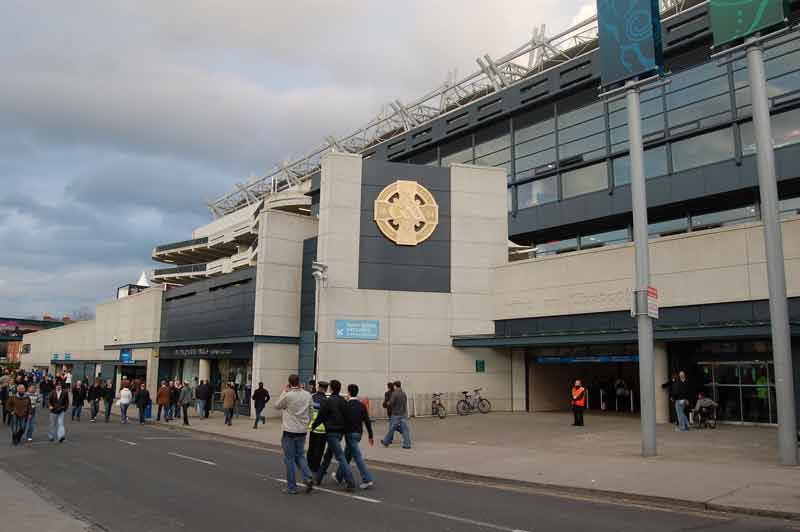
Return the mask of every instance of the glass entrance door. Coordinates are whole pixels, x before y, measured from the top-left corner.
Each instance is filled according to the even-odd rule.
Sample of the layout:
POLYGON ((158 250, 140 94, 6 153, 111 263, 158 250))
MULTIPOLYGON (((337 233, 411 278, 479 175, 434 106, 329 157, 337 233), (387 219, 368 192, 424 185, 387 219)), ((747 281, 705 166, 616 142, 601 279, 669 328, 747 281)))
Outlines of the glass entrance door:
POLYGON ((776 424, 774 368, 773 363, 768 361, 738 361, 734 362, 699 362, 704 380, 704 393, 718 403, 717 415, 721 421, 776 424))

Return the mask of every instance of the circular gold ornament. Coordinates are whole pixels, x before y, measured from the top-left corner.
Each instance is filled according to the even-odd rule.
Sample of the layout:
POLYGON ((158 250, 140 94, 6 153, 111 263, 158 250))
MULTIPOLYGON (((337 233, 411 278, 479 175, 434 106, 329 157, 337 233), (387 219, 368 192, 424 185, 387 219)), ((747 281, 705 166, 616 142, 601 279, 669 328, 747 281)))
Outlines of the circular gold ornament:
POLYGON ((384 236, 399 245, 415 246, 429 238, 438 225, 438 206, 432 194, 426 188, 415 181, 398 180, 384 188, 378 196, 374 203, 374 219, 384 236))

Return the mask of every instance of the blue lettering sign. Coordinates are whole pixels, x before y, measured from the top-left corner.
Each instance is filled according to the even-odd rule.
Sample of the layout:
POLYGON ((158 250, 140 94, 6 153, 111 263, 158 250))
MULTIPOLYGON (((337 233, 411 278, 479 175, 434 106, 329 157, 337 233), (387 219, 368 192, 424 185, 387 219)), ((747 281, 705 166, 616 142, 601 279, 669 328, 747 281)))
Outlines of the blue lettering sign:
POLYGON ((661 26, 658 0, 597 0, 598 26, 602 85, 607 86, 663 69, 661 34, 661 26))
POLYGON ((379 337, 379 320, 353 320, 337 319, 335 322, 335 339, 342 339, 367 340, 377 340, 379 337))
POLYGON ((61 356, 57 353, 53 353, 51 357, 52 360, 59 360, 59 356, 61 356))
POLYGON ((67 361, 71 360, 71 354, 69 353, 64 353, 64 360, 67 361))
POLYGON ((554 356, 538 356, 536 361, 540 364, 573 364, 596 363, 617 363, 638 362, 638 355, 589 355, 585 356, 564 357, 554 356))
POLYGON ((125 349, 120 349, 120 353, 119 360, 124 364, 128 364, 133 362, 131 349, 129 348, 123 348, 125 349))

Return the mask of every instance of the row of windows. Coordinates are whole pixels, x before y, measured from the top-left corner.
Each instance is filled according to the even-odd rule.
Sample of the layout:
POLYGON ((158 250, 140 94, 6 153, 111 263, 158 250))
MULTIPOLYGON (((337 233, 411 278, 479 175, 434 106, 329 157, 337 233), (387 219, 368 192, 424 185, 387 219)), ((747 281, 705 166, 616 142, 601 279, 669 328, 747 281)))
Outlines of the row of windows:
MULTIPOLYGON (((655 238, 734 225, 756 221, 761 218, 757 204, 731 209, 701 214, 686 213, 686 215, 649 224, 648 231, 651 238, 655 238)), ((599 233, 580 235, 560 240, 533 243, 531 249, 514 252, 510 255, 511 260, 521 260, 623 243, 632 241, 632 227, 626 226, 620 228, 599 233)), ((800 197, 781 200, 779 204, 782 219, 800 215, 800 197)))
MULTIPOLYGON (((606 103, 598 101, 582 106, 588 94, 579 94, 528 111, 411 156, 408 161, 415 164, 446 165, 453 163, 471 163, 506 168, 511 190, 516 188, 519 209, 629 183, 627 112, 624 99, 606 103)), ((753 153, 752 124, 746 121, 750 113, 750 92, 746 66, 740 61, 722 67, 712 60, 670 75, 668 85, 643 91, 641 95, 641 111, 644 140, 648 147, 645 158, 646 176, 655 177, 753 153), (729 127, 733 122, 741 122, 741 154, 735 153, 735 128, 729 127), (688 138, 693 133, 703 135, 688 138)), ((783 43, 765 52, 769 95, 774 105, 783 105, 800 97, 800 41, 795 34, 790 34, 783 43)), ((800 140, 796 124, 800 123, 796 113, 775 119, 774 127, 776 145, 783 145, 800 140)), ((698 49, 688 53, 697 56, 698 49)))

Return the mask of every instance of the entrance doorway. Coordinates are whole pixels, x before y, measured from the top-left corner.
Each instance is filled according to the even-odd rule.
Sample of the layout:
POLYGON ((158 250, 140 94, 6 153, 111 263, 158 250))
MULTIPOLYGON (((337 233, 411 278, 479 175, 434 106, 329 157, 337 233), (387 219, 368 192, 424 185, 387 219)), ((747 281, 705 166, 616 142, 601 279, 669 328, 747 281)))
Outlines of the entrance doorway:
POLYGON ((718 404, 717 416, 721 421, 751 423, 764 423, 777 424, 776 397, 774 374, 774 364, 770 361, 735 361, 727 362, 716 361, 712 362, 697 362, 703 377, 704 393, 718 404))

